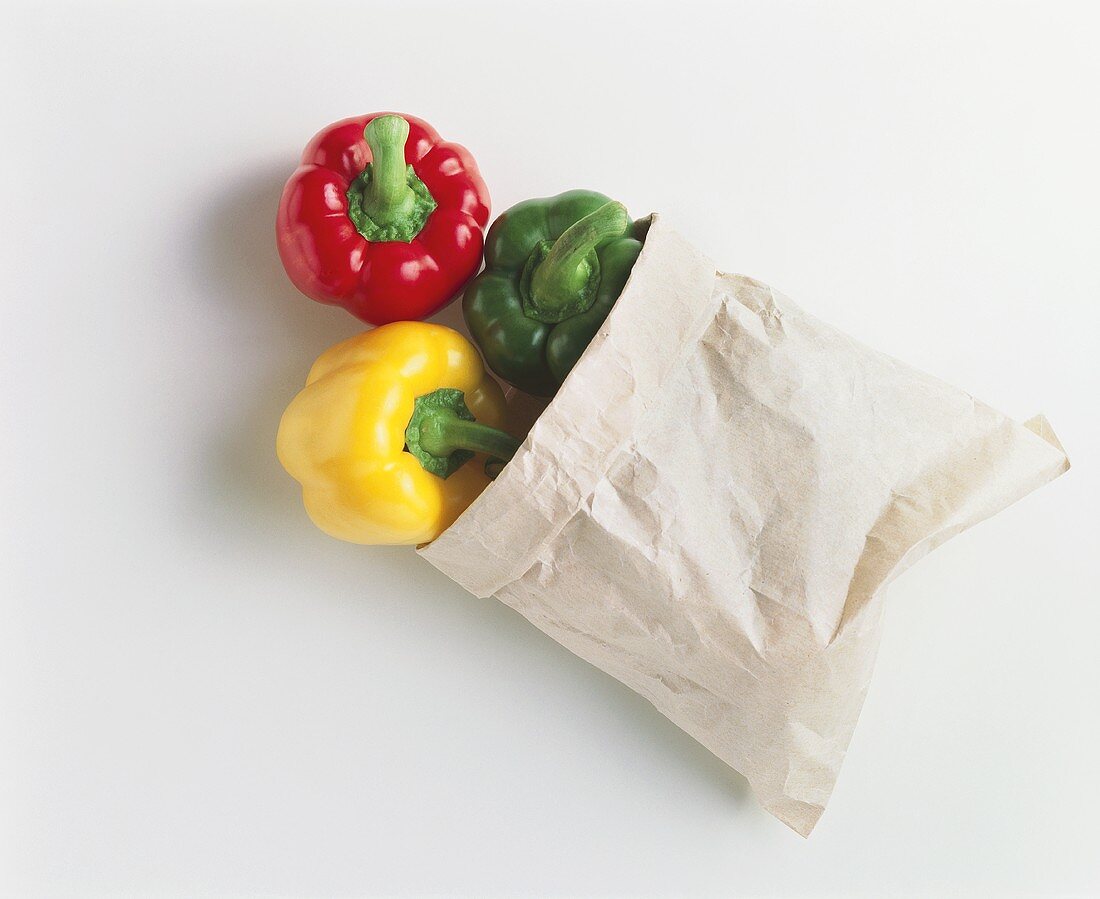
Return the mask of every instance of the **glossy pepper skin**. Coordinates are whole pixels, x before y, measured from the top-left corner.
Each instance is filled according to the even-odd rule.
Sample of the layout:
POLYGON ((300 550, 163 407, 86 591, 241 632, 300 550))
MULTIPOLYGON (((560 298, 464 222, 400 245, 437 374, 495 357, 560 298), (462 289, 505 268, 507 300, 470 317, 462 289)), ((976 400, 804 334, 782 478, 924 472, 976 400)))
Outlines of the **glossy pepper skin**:
POLYGON ((536 397, 553 395, 604 321, 623 288, 642 247, 640 236, 623 206, 594 191, 573 190, 554 197, 528 200, 509 208, 492 224, 485 244, 486 269, 469 285, 464 295, 463 308, 467 325, 490 367, 501 378, 536 397))
POLYGON ((464 337, 443 325, 399 321, 340 342, 323 353, 312 366, 304 389, 293 399, 280 420, 276 452, 285 469, 301 483, 305 508, 316 526, 332 536, 360 544, 419 544, 433 540, 456 519, 489 483, 482 452, 505 461, 519 444, 502 430, 507 410, 500 386, 485 372, 477 349, 464 337))
POLYGON ((453 299, 479 268, 490 205, 489 193, 468 150, 457 144, 444 141, 430 125, 415 117, 387 112, 342 120, 321 131, 307 145, 300 164, 284 188, 277 215, 276 233, 280 255, 287 274, 300 291, 318 302, 339 305, 366 322, 380 324, 400 320, 418 320, 432 314, 453 299))

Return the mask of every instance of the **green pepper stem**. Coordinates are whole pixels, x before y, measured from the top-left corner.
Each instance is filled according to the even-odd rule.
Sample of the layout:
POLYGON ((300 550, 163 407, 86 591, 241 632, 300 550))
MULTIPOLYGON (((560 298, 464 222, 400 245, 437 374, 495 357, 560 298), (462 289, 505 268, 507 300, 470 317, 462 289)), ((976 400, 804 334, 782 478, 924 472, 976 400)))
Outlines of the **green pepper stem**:
POLYGON ((633 225, 626 209, 621 203, 611 201, 578 220, 558 237, 546 256, 532 272, 530 288, 533 300, 539 309, 544 310, 564 307, 576 302, 577 298, 585 292, 594 273, 588 258, 595 249, 608 240, 622 235, 633 225))
POLYGON ((464 420, 448 409, 434 409, 420 421, 420 448, 431 455, 442 458, 462 450, 485 454, 493 458, 508 462, 520 447, 520 442, 510 434, 477 422, 464 420))
POLYGON ((416 196, 408 183, 404 149, 409 133, 409 123, 400 115, 383 115, 372 119, 365 128, 364 135, 371 150, 370 179, 363 196, 363 209, 376 224, 386 226, 411 213, 416 201, 416 196))

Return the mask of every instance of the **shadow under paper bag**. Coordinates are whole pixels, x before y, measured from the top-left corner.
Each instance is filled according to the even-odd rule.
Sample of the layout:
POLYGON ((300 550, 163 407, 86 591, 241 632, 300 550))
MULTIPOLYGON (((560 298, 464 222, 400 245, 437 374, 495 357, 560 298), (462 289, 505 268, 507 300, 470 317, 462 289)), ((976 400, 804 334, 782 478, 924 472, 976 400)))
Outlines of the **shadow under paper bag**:
POLYGON ((476 596, 496 596, 573 652, 620 680, 748 779, 762 806, 801 834, 808 836, 825 808, 862 706, 877 651, 885 585, 928 551, 1068 469, 1068 459, 1044 420, 1017 424, 963 392, 856 342, 752 278, 716 273, 714 264, 654 217, 645 247, 613 311, 512 462, 454 525, 420 553, 476 596))

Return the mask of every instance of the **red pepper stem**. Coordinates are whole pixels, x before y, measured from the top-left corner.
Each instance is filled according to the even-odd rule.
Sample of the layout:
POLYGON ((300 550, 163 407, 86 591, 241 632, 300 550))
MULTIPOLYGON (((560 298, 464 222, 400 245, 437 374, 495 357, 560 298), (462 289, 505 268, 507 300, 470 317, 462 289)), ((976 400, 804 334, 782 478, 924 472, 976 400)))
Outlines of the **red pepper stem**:
POLYGON ((632 225, 628 212, 621 203, 611 201, 575 222, 557 238, 546 256, 532 272, 530 288, 532 296, 539 308, 545 310, 572 304, 585 292, 594 274, 590 257, 594 250, 607 241, 624 235, 632 225))
POLYGON ((474 421, 468 421, 445 409, 435 409, 419 423, 420 448, 431 455, 442 458, 461 450, 483 453, 493 458, 508 462, 518 449, 520 442, 508 433, 474 421))
POLYGON ((383 227, 411 214, 417 198, 409 184, 404 152, 404 147, 409 135, 409 124, 402 116, 390 114, 375 117, 367 125, 363 134, 371 150, 370 178, 363 195, 363 209, 375 223, 383 227))

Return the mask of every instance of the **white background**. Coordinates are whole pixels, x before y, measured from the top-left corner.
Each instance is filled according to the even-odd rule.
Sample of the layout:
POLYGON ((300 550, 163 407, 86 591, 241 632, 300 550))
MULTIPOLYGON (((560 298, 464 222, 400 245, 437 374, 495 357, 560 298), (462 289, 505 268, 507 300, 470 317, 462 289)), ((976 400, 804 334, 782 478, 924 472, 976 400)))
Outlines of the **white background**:
POLYGON ((0 611, 0 895, 417 895, 1096 895, 1100 890, 1098 451, 1100 300, 1100 10, 1092 3, 571 3, 534 3, 29 6, 5 9, 0 23, 2 320, 2 607, 0 611), (341 544, 312 529, 272 449, 278 417, 319 351, 358 328, 352 317, 301 298, 282 275, 271 232, 279 192, 307 138, 331 120, 387 107, 420 115, 476 154, 499 212, 520 199, 584 185, 622 199, 636 216, 656 209, 725 268, 764 279, 862 340, 955 383, 1019 419, 1045 411, 1069 451, 1075 470, 925 559, 893 587, 876 677, 829 810, 807 842, 758 809, 744 782, 623 687, 570 655, 502 605, 472 599, 408 550, 341 544))

